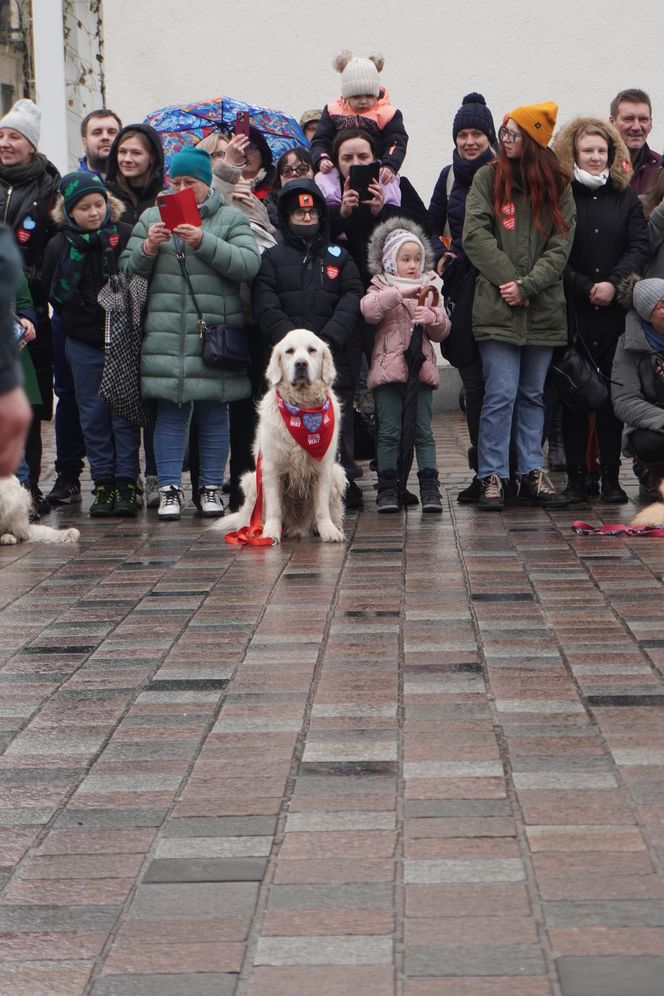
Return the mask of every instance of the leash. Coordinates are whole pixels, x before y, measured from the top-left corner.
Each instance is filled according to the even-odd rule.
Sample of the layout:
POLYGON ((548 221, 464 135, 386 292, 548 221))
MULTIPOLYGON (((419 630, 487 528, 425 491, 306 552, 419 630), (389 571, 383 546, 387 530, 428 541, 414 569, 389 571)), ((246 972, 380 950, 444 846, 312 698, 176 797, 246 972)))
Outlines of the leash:
POLYGON ((583 521, 579 520, 572 523, 572 529, 575 534, 586 536, 592 535, 603 536, 650 537, 664 537, 664 526, 633 526, 619 523, 599 526, 593 526, 583 521))
POLYGON ((230 545, 241 546, 245 545, 254 546, 273 546, 273 538, 262 535, 262 456, 259 452, 256 467, 256 481, 257 493, 249 524, 236 531, 229 532, 225 536, 225 542, 230 545))

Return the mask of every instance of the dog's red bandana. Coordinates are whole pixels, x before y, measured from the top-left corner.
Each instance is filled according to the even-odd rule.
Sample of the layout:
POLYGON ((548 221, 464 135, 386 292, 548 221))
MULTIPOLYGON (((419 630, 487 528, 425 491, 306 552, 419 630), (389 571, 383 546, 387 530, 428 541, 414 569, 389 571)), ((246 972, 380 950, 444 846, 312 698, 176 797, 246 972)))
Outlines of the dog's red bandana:
POLYGON ((288 430, 297 443, 316 461, 321 461, 328 449, 332 438, 335 422, 334 410, 329 394, 320 407, 306 409, 295 406, 287 402, 276 392, 277 402, 281 415, 288 430))

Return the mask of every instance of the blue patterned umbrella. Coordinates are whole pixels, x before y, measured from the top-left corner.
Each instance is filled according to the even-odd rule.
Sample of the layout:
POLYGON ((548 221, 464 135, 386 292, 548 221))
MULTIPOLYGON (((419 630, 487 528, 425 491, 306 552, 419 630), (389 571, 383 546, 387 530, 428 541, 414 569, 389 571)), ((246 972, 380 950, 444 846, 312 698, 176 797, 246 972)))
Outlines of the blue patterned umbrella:
POLYGON ((160 135, 164 149, 167 170, 173 154, 185 147, 194 145, 213 131, 223 130, 232 131, 236 113, 248 110, 251 124, 261 132, 268 144, 275 160, 285 151, 300 145, 307 147, 308 143, 296 120, 284 112, 256 106, 228 97, 217 97, 210 100, 166 107, 147 114, 144 123, 152 126, 160 135))

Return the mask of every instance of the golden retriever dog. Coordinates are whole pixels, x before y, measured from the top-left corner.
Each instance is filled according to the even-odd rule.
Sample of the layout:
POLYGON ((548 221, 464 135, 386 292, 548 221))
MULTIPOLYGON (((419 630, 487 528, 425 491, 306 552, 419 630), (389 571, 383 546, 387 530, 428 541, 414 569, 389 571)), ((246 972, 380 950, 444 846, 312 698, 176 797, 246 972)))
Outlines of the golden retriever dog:
MULTIPOLYGON (((340 405, 331 388, 336 373, 329 347, 312 332, 303 329, 291 330, 274 348, 266 373, 268 389, 258 406, 258 424, 254 448, 255 460, 261 454, 263 503, 262 534, 279 544, 282 535, 293 538, 304 538, 315 530, 323 542, 342 542, 345 538, 342 530, 344 506, 342 500, 346 485, 346 472, 336 461, 336 456, 341 414, 340 405), (321 459, 315 459, 291 433, 280 410, 279 398, 293 409, 317 409, 329 398, 334 415, 334 426, 329 444, 321 459)), ((244 475, 241 482, 245 500, 239 512, 221 520, 211 528, 227 531, 249 525, 257 494, 256 474, 252 471, 244 475)), ((296 421, 304 437, 309 431, 309 441, 316 439, 316 418, 305 413, 296 421)))
POLYGON ((9 545, 21 542, 74 543, 81 537, 77 528, 59 529, 29 522, 29 517, 32 501, 29 491, 23 488, 15 476, 0 477, 0 545, 9 545))

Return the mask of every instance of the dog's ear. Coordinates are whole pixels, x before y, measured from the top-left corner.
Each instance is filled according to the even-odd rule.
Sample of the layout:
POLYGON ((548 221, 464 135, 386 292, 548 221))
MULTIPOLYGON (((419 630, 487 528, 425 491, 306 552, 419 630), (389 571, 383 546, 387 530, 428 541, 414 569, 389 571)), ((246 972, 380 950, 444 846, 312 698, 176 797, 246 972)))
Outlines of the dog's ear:
POLYGON ((331 352, 328 346, 325 345, 322 352, 321 379, 326 385, 331 386, 336 376, 336 372, 331 352))
POLYGON ((275 386, 281 382, 283 375, 281 360, 281 352, 280 345, 276 344, 273 349, 265 375, 268 382, 271 386, 275 386))

